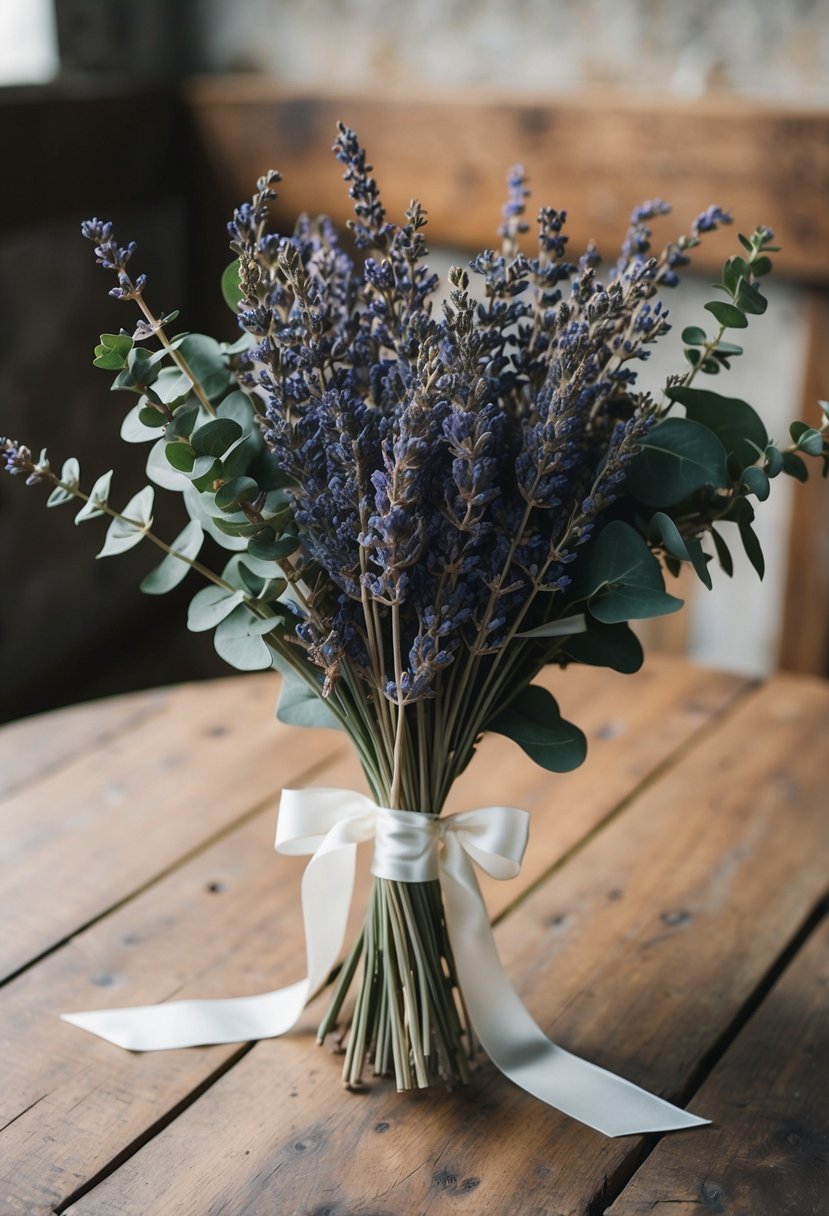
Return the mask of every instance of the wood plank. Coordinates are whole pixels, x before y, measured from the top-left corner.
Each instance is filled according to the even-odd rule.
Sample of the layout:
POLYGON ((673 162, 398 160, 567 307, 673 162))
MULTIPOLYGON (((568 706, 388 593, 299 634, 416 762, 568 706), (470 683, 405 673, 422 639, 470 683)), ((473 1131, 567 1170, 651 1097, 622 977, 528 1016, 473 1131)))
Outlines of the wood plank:
POLYGON ((104 89, 94 77, 39 86, 3 89, 3 145, 6 164, 16 166, 15 190, 0 193, 0 231, 16 229, 54 219, 111 212, 167 197, 181 190, 183 161, 179 136, 182 126, 182 109, 176 93, 170 88, 109 83, 104 89), (48 150, 50 179, 58 188, 43 188, 43 159, 48 150), (110 151, 129 149, 114 162, 110 151))
POLYGON ((700 1211, 726 1212, 731 1216, 824 1216, 829 1190, 829 1056, 826 1049, 826 998, 829 987, 829 922, 825 921, 799 953, 693 1100, 714 1119, 714 1126, 704 1138, 672 1137, 663 1140, 608 1212, 608 1216, 699 1216, 700 1211))
MULTIPOLYGON (((816 683, 780 679, 741 703, 720 729, 670 768, 549 882, 541 885, 500 923, 497 935, 503 958, 528 1006, 561 1043, 659 1092, 680 1097, 713 1043, 723 1033, 825 890, 829 848, 825 825, 822 744, 829 721, 829 690, 816 683)), ((473 1083, 456 1094, 397 1095, 381 1084, 358 1096, 339 1089, 335 1069, 301 1034, 259 1044, 160 1134, 68 1210, 71 1216, 134 1216, 162 1208, 172 1216, 242 1212, 254 1216, 278 1210, 335 1214, 537 1212, 582 1216, 641 1148, 639 1138, 609 1141, 542 1106, 482 1064, 473 1083)), ((480 794, 488 793, 489 773, 480 769, 480 794)))
POLYGON ((306 776, 319 760, 320 740, 311 734, 297 740, 295 732, 273 721, 273 707, 278 691, 277 675, 187 685, 172 694, 164 711, 99 746, 9 798, 0 807, 3 829, 0 858, 4 873, 0 919, 13 928, 0 942, 0 978, 9 975, 150 881, 248 813, 282 785, 306 776))
MULTIPOLYGON (((829 676, 829 493, 820 473, 820 463, 809 459, 810 479, 794 496, 788 542, 788 564, 778 660, 783 669, 829 676)), ((829 290, 815 291, 809 297, 809 334, 802 396, 797 413, 799 419, 814 424, 821 418, 817 400, 829 396, 829 290)))
MULTIPOLYGON (((212 172, 216 203, 225 214, 251 194, 258 176, 273 166, 284 172, 280 210, 283 219, 304 211, 327 212, 341 225, 350 213, 351 203, 329 151, 339 118, 356 128, 374 164, 389 216, 399 219, 415 192, 429 212, 431 241, 467 249, 490 247, 496 241, 507 168, 517 162, 525 164, 533 185, 533 203, 566 208, 574 246, 579 250, 593 236, 609 260, 616 257, 632 206, 664 193, 674 205, 676 220, 659 225, 666 238, 676 235, 713 201, 731 208, 742 231, 763 223, 773 227, 783 248, 778 267, 785 276, 819 282, 829 281, 829 216, 824 202, 829 189, 829 114, 716 95, 690 100, 602 91, 522 99, 485 92, 436 96, 344 93, 290 89, 263 78, 220 76, 190 80, 184 93, 202 156, 212 172)), ((695 253, 695 264, 706 270, 718 269, 736 239, 733 234, 714 238, 695 253)))
MULTIPOLYGON (((274 808, 267 805, 260 814, 115 911, 6 986, 0 998, 0 1039, 14 1044, 0 1097, 0 1124, 8 1125, 0 1137, 0 1208, 6 1216, 42 1216, 61 1204, 218 1070, 235 1059, 236 1046, 133 1056, 57 1021, 58 1010, 166 999, 172 995, 203 996, 262 991, 297 978, 302 964, 297 892, 303 861, 275 857, 272 851, 274 808)), ((667 759, 729 707, 745 686, 738 680, 666 660, 636 678, 641 695, 630 697, 631 680, 597 670, 575 669, 557 681, 570 689, 563 702, 571 713, 577 708, 591 736, 592 763, 558 780, 542 777, 505 738, 486 738, 476 762, 478 781, 459 791, 459 803, 481 797, 481 775, 486 774, 487 798, 509 798, 535 810, 531 852, 519 880, 499 885, 491 904, 496 913, 529 889, 547 869, 608 816, 637 787, 652 778, 667 759)), ((350 758, 331 763, 313 780, 348 787, 361 786, 356 763, 350 758)), ((323 1051, 314 1053, 312 1065, 336 1087, 336 1066, 323 1051)), ((305 1045, 318 1008, 303 1021, 298 1042, 305 1045)))
POLYGON ((6 725, 0 731, 0 800, 32 781, 42 779, 46 772, 53 772, 84 751, 98 747, 162 710, 169 696, 168 689, 158 689, 103 699, 22 719, 6 725))

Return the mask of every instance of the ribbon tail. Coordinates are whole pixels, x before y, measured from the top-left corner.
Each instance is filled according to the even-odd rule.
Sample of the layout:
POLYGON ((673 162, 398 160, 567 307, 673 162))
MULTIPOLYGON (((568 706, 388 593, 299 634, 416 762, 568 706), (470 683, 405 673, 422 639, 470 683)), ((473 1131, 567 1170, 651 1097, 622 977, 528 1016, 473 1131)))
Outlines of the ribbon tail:
POLYGON ((148 1051, 257 1040, 282 1035, 295 1026, 309 998, 326 982, 342 951, 354 883, 356 847, 355 843, 321 845, 307 866, 302 879, 302 901, 308 970, 307 978, 274 992, 238 998, 174 1001, 161 1004, 63 1014, 60 1018, 128 1050, 148 1051))
POLYGON ((501 966, 489 920, 474 871, 460 845, 448 840, 442 875, 446 920, 460 985, 472 1025, 487 1055, 509 1079, 552 1107, 610 1137, 685 1129, 708 1122, 557 1046, 539 1028, 512 987, 501 966))

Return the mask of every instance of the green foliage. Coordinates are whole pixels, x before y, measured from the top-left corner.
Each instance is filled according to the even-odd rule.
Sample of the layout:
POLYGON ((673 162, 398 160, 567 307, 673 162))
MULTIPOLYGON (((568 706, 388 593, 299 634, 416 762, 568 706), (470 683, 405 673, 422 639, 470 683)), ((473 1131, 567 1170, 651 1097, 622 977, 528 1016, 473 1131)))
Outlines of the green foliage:
POLYGON ((717 435, 706 426, 688 419, 669 418, 653 427, 641 445, 641 450, 627 468, 626 489, 647 506, 666 507, 678 503, 703 486, 726 487, 730 482, 726 462, 726 451, 717 435))
POLYGON ((600 533, 590 549, 585 576, 585 596, 589 612, 596 620, 610 624, 674 613, 682 606, 683 601, 666 593, 659 563, 636 530, 622 521, 611 521, 600 533))
POLYGON ((221 289, 223 297, 227 305, 233 313, 237 313, 244 297, 241 290, 239 278, 240 264, 237 258, 226 267, 221 277, 221 289))
POLYGON ((93 361, 94 366, 107 370, 121 371, 126 365, 126 361, 133 344, 133 339, 125 333, 118 334, 101 334, 100 339, 100 344, 95 347, 95 357, 93 361))
POLYGON ((487 723, 485 729, 504 735, 516 742, 537 764, 551 772, 567 772, 578 767, 584 760, 586 753, 586 738, 579 728, 562 717, 556 700, 545 688, 529 684, 513 698, 507 707, 487 723))
POLYGON ((64 462, 60 476, 61 483, 71 488, 67 489, 55 487, 49 496, 46 505, 50 508, 68 503, 76 498, 72 490, 77 489, 80 479, 80 467, 77 458, 69 458, 64 462))
POLYGON ((279 667, 282 674, 282 683, 275 717, 281 722, 293 726, 333 729, 342 729, 342 725, 322 695, 322 682, 317 680, 317 691, 285 664, 280 663, 279 667))
POLYGON ((191 568, 187 563, 197 557, 203 544, 204 534, 202 527, 197 521, 191 520, 171 544, 174 552, 166 555, 160 564, 141 581, 140 590, 147 594, 160 595, 169 592, 182 582, 191 568))
POLYGON ((742 470, 757 460, 758 450, 762 452, 769 441, 765 426, 756 411, 747 403, 737 398, 726 397, 714 392, 681 385, 667 388, 666 393, 670 399, 684 405, 688 419, 708 429, 717 437, 727 453, 734 453, 742 470))
POLYGON ((120 514, 119 518, 112 519, 107 532, 104 545, 96 557, 101 558, 123 553, 138 544, 144 537, 152 522, 154 491, 152 487, 147 486, 134 496, 120 514))
POLYGON ((571 661, 593 666, 606 667, 624 674, 632 674, 639 670, 644 660, 644 655, 641 643, 627 623, 604 624, 591 618, 587 632, 568 638, 563 650, 556 655, 556 661, 566 662, 571 661))
POLYGON ((665 512, 656 512, 651 518, 649 526, 649 534, 651 538, 657 540, 668 553, 679 561, 691 562, 699 578, 708 589, 712 588, 712 583, 705 554, 700 541, 695 538, 686 540, 682 535, 674 520, 665 512))

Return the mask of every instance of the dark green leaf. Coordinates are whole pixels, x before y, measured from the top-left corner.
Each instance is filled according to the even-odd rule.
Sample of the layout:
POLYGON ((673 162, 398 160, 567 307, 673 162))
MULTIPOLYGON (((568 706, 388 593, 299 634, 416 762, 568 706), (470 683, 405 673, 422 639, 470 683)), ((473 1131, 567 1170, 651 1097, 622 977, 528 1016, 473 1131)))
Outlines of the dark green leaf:
POLYGON ((749 252, 753 252, 754 247, 749 239, 742 233, 738 233, 738 238, 742 246, 749 252))
POLYGON ((216 418, 198 428, 191 436, 191 443, 196 455, 220 458, 227 452, 228 448, 242 436, 242 428, 236 421, 226 418, 216 418))
POLYGON ((166 458, 169 464, 179 472, 190 473, 193 467, 195 455, 189 443, 179 441, 166 445, 165 450, 166 458))
POLYGON ((659 563, 642 538, 632 527, 621 521, 612 521, 600 532, 589 553, 586 576, 588 609, 596 619, 608 624, 672 613, 682 606, 683 601, 666 593, 659 563))
POLYGON ((761 580, 763 579, 765 568, 764 558, 759 540, 750 523, 746 520, 741 520, 738 525, 741 538, 748 558, 761 580))
POLYGON ((746 328, 748 323, 744 314, 740 309, 729 303, 721 301, 711 301, 704 305, 705 309, 710 312, 720 324, 728 328, 746 328))
POLYGON ((765 450, 764 454, 767 462, 766 469, 767 475, 771 478, 778 476, 783 470, 783 455, 775 445, 769 444, 765 450))
POLYGON ((681 561, 687 561, 691 563, 701 581, 710 589, 712 585, 704 553, 698 540, 694 538, 688 541, 684 540, 674 520, 664 512, 656 512, 651 518, 649 528, 649 537, 660 540, 669 554, 681 561))
POLYGON ((292 670, 280 664, 282 675, 282 683, 276 716, 279 721, 290 725, 334 729, 342 729, 340 722, 322 696, 322 686, 318 683, 319 693, 315 692, 303 679, 292 670))
POLYGON ((710 529, 719 563, 724 572, 730 578, 733 574, 733 561, 730 552, 726 543, 720 534, 713 527, 710 529))
POLYGON ((165 432, 165 438, 171 441, 178 438, 189 440, 196 423, 199 413, 198 406, 190 405, 181 405, 173 410, 173 419, 169 423, 165 432))
POLYGON ((759 277, 767 275, 772 269, 772 262, 770 258, 762 256, 753 261, 751 269, 754 276, 759 277))
POLYGON ((248 547, 248 554, 263 561, 278 561, 294 552, 299 544, 298 538, 290 535, 285 535, 274 541, 266 541, 258 538, 250 540, 248 547))
POLYGON ((750 493, 755 494, 759 501, 764 501, 769 497, 770 491, 770 486, 769 479, 766 473, 757 466, 749 466, 742 472, 742 483, 746 486, 750 493))
POLYGON ((216 507, 222 511, 237 511, 242 502, 251 502, 259 495, 259 488, 257 484, 251 477, 238 477, 223 484, 216 493, 215 498, 216 507))
POLYGON ((823 448, 823 437, 821 432, 797 420, 790 425, 790 434, 800 450, 809 455, 818 456, 822 454, 823 448))
POLYGON ((754 315, 762 315, 766 311, 768 302, 764 296, 752 285, 744 280, 739 283, 736 296, 735 303, 741 311, 754 315))
POLYGON ((142 425, 149 428, 159 428, 165 426, 167 422, 167 416, 160 410, 151 405, 147 405, 140 408, 137 416, 142 425))
POLYGON ((796 453, 790 452, 783 452, 783 472, 793 477, 801 482, 806 482, 809 476, 808 469, 804 461, 796 453))
POLYGON ((682 330, 681 338, 683 342, 691 346, 704 346, 707 341, 707 336, 704 330, 697 326, 689 326, 682 330))
POLYGON ((526 687, 509 703, 508 707, 486 724, 486 729, 507 736, 515 742, 541 767, 554 772, 568 772, 578 767, 584 760, 586 753, 586 738, 578 727, 562 718, 556 700, 547 690, 538 686, 531 685, 526 687))
POLYGON ((758 449, 762 451, 768 443, 768 435, 763 421, 752 407, 741 399, 726 397, 712 391, 682 386, 666 388, 667 396, 685 406, 687 418, 702 425, 715 434, 726 450, 736 456, 741 468, 754 463, 757 457, 758 449))
POLYGON ((258 521, 250 521, 246 519, 239 521, 228 520, 220 517, 213 517, 214 525, 224 534, 230 536, 255 538, 269 542, 273 540, 275 535, 273 529, 268 525, 258 521))
POLYGON ((626 477, 627 487, 633 495, 648 506, 663 507, 674 505, 705 485, 725 488, 730 482, 726 465, 726 452, 718 437, 705 426, 690 419, 669 419, 652 428, 642 442, 640 451, 628 465, 626 477))
POLYGON ((563 649, 564 656, 586 665, 606 667, 624 674, 631 674, 639 670, 644 660, 642 645, 627 623, 605 625, 598 621, 592 620, 586 633, 568 638, 563 649))

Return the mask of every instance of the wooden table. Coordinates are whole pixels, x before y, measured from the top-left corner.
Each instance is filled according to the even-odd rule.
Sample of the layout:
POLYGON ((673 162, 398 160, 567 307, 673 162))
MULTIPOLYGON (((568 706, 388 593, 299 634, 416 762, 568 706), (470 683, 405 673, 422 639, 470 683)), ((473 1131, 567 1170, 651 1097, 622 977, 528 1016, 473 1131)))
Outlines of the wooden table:
POLYGON ((453 809, 504 800, 532 811, 529 855, 518 880, 485 886, 503 961, 530 1010, 559 1043, 711 1118, 714 1126, 664 1137, 606 1139, 534 1101, 483 1062, 465 1090, 397 1095, 387 1081, 356 1095, 340 1088, 339 1059, 313 1042, 319 1000, 286 1038, 258 1043, 143 1054, 128 1053, 58 1020, 59 1011, 195 996, 254 994, 300 977, 304 963, 296 889, 302 866, 272 853, 274 815, 280 785, 362 785, 343 736, 275 725, 276 676, 253 676, 134 695, 23 721, 0 731, 4 929, 0 939, 3 1075, 0 1090, 0 1216, 291 1216, 450 1216, 586 1216, 829 1213, 829 1131, 826 996, 829 979, 827 776, 829 686, 807 677, 778 677, 763 686, 668 659, 652 659, 635 678, 585 668, 554 677, 563 710, 588 730, 592 753, 583 769, 561 778, 542 773, 506 739, 488 738, 453 796, 453 809))

